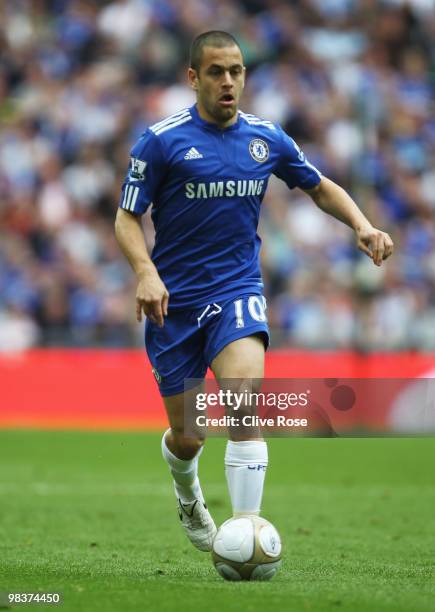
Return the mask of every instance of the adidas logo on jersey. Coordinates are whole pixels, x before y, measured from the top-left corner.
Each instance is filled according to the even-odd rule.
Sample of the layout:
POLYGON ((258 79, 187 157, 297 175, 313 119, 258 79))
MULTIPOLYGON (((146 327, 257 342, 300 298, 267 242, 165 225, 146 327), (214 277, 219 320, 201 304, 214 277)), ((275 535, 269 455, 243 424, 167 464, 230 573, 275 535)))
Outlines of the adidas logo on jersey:
POLYGON ((203 156, 195 147, 191 147, 184 157, 185 160, 198 159, 203 158, 203 156))

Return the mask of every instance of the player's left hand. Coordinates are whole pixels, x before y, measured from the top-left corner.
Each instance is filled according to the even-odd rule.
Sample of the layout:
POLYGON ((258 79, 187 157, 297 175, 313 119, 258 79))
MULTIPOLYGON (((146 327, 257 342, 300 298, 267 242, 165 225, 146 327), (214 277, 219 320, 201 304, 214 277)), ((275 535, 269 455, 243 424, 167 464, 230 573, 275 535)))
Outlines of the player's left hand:
POLYGON ((357 245, 359 249, 370 257, 376 266, 381 266, 383 260, 387 259, 393 252, 394 245, 390 235, 371 226, 367 226, 356 230, 357 245))

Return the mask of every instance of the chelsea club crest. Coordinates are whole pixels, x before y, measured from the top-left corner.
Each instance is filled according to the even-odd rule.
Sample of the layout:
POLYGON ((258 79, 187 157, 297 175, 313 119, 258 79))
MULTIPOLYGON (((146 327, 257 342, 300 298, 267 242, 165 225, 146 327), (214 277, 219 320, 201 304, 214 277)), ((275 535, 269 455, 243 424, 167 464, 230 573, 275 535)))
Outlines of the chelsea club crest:
POLYGON ((257 138, 252 140, 249 144, 249 151, 253 159, 258 162, 261 163, 267 160, 269 156, 269 148, 266 142, 261 139, 257 138))

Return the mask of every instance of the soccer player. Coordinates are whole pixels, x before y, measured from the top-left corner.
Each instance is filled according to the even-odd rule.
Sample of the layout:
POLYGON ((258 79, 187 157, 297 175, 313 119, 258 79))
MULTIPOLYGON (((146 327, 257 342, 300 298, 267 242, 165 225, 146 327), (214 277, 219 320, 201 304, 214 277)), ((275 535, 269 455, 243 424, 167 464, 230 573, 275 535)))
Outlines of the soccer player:
MULTIPOLYGON (((239 44, 230 34, 218 30, 201 34, 192 42, 188 80, 196 95, 197 103, 149 127, 132 149, 130 168, 124 183, 116 221, 116 237, 137 276, 136 311, 138 322, 146 315, 145 345, 165 405, 170 427, 162 438, 162 451, 173 477, 180 518, 190 540, 199 550, 210 550, 217 529, 205 503, 198 477, 198 461, 204 441, 202 435, 192 438, 184 436, 184 380, 190 378, 203 379, 209 366, 217 379, 263 379, 265 353, 269 338, 259 261, 260 239, 256 233, 261 205, 271 173, 277 176, 291 189, 297 187, 306 192, 320 208, 354 229, 357 246, 379 266, 392 253, 393 244, 388 234, 374 228, 345 191, 318 171, 307 159, 297 145, 278 125, 238 110, 246 73, 239 44), (140 216, 151 206, 156 235, 151 258, 146 250, 140 216)), ((266 443, 259 435, 240 439, 230 433, 225 456, 225 469, 234 514, 259 514, 268 457, 266 443)))

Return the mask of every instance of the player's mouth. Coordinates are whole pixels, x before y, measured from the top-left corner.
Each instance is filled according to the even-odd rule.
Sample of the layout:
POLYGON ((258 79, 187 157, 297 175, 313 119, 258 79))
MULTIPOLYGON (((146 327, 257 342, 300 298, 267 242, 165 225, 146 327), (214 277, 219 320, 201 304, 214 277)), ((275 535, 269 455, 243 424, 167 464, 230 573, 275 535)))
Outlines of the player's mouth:
POLYGON ((225 107, 229 107, 233 105, 235 101, 235 99, 233 95, 229 93, 228 93, 221 96, 218 101, 221 106, 225 107))

